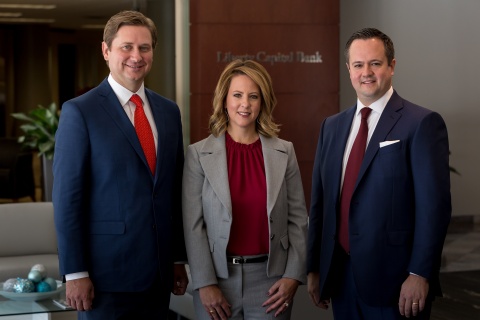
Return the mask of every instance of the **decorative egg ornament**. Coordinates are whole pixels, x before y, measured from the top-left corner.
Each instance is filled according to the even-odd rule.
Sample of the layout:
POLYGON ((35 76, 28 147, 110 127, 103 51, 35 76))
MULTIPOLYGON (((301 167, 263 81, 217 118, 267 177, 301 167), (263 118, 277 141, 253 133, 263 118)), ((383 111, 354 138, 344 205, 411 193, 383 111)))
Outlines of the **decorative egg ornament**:
POLYGON ((19 293, 23 293, 34 292, 35 288, 35 286, 33 282, 31 280, 27 279, 18 278, 17 281, 17 282, 14 286, 14 292, 19 293))
POLYGON ((50 286, 52 291, 58 290, 57 289, 57 281, 54 279, 50 277, 48 277, 43 280, 43 282, 44 282, 48 283, 50 286))
POLYGON ((47 277, 47 271, 45 266, 41 264, 35 264, 31 269, 31 271, 36 271, 40 272, 42 280, 43 279, 47 277))
POLYGON ((34 283, 38 283, 38 282, 42 281, 42 276, 40 272, 36 270, 31 270, 28 275, 28 279, 34 282, 34 283))
POLYGON ((47 292, 52 291, 52 289, 50 285, 46 282, 44 281, 42 281, 35 285, 36 292, 47 292))
POLYGON ((16 284, 19 281, 15 278, 11 278, 7 280, 3 283, 3 290, 9 292, 14 292, 14 288, 16 284))

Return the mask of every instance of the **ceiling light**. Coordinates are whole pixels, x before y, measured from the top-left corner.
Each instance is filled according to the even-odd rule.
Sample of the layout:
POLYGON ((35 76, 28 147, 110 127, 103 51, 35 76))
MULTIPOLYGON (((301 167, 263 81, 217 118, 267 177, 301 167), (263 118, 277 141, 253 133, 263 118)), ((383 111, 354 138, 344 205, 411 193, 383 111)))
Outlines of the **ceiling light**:
POLYGON ((47 9, 45 10, 55 9, 56 7, 56 5, 51 5, 31 4, 0 4, 0 8, 7 9, 47 9))
POLYGON ((44 19, 24 18, 10 18, 0 17, 0 22, 13 23, 53 23, 56 21, 53 19, 44 19))
POLYGON ((22 16, 22 13, 18 12, 0 12, 0 17, 4 17, 17 18, 22 16))

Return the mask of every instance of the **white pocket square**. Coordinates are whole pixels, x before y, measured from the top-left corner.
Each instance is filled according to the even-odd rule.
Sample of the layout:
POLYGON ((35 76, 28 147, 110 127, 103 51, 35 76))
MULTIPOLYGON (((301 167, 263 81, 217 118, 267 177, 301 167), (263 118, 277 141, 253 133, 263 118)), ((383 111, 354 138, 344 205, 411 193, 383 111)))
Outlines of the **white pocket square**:
POLYGON ((379 147, 381 148, 392 144, 400 142, 400 140, 394 140, 390 141, 384 141, 379 143, 379 147))

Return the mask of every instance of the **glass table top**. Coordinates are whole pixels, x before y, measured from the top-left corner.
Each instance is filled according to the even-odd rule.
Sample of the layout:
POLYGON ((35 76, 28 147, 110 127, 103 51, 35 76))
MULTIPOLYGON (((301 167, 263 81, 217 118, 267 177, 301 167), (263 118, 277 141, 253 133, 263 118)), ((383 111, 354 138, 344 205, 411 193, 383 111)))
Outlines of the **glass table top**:
POLYGON ((53 299, 60 299, 64 298, 65 293, 63 292, 58 294, 58 296, 49 298, 44 300, 36 301, 17 301, 8 299, 4 297, 0 296, 0 316, 15 315, 20 315, 42 313, 49 313, 58 312, 73 311, 69 309, 64 309, 56 305, 53 301, 53 299))

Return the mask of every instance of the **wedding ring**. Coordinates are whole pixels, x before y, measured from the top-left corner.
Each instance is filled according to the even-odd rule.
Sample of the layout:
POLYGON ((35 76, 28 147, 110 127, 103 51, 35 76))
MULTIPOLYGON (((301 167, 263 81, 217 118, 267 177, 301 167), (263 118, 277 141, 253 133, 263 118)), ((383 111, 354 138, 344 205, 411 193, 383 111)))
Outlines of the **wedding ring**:
POLYGON ((418 305, 418 303, 417 302, 413 302, 412 305, 418 305))
POLYGON ((285 302, 284 304, 287 309, 289 307, 289 303, 285 302))
POLYGON ((214 310, 209 310, 210 313, 214 313, 214 310))

